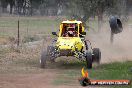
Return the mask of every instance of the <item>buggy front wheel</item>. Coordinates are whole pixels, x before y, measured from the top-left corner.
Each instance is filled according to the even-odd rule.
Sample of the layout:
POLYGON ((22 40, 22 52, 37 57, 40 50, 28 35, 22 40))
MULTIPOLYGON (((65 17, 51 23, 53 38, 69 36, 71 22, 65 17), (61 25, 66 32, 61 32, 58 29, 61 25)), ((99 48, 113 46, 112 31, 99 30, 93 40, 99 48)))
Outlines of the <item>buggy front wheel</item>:
POLYGON ((92 53, 91 52, 87 52, 86 55, 86 60, 87 68, 90 69, 92 68, 92 53))
POLYGON ((101 59, 101 52, 99 48, 93 48, 93 61, 99 64, 101 59))

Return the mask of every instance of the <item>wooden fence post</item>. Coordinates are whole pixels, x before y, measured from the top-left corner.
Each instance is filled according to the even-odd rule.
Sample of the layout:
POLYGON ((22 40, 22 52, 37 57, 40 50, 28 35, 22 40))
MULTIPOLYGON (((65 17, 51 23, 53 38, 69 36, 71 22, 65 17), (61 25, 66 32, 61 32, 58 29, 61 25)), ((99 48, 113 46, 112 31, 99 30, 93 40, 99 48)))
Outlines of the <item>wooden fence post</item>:
POLYGON ((20 42, 20 38, 19 27, 19 18, 18 21, 18 28, 17 39, 17 45, 18 47, 20 42))

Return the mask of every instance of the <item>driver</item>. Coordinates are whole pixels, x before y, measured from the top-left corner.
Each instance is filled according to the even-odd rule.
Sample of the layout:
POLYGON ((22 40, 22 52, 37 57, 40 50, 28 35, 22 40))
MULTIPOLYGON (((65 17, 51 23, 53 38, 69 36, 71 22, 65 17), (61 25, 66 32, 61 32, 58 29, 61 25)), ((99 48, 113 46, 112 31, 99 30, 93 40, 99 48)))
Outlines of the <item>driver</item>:
POLYGON ((67 28, 67 32, 66 37, 74 37, 75 33, 74 34, 75 29, 70 27, 71 28, 67 28))
POLYGON ((67 33, 67 37, 74 37, 74 35, 73 31, 68 31, 67 33))

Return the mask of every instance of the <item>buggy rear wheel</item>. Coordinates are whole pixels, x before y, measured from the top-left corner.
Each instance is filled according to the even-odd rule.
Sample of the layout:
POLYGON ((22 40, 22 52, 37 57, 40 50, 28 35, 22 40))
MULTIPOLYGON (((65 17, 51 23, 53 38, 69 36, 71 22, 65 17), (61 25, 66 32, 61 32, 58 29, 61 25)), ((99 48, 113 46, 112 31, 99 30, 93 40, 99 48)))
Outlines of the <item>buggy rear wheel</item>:
POLYGON ((99 65, 101 58, 101 52, 99 48, 93 48, 93 61, 98 63, 99 65))
POLYGON ((86 54, 86 58, 87 68, 90 69, 92 68, 92 53, 91 52, 87 52, 86 54))

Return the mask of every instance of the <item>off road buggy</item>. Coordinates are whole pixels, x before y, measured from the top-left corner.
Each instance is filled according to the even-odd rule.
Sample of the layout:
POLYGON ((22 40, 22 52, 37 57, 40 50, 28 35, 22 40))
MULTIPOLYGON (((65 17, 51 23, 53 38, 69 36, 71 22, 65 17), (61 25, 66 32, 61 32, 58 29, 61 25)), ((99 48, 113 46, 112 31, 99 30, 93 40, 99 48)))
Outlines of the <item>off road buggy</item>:
POLYGON ((85 39, 86 34, 85 29, 82 22, 81 21, 73 20, 66 20, 68 21, 64 21, 60 24, 59 33, 53 32, 52 31, 52 35, 56 36, 56 38, 54 38, 52 44, 47 47, 47 49, 44 49, 41 55, 40 61, 41 67, 41 68, 45 68, 46 64, 46 61, 49 60, 53 62, 54 62, 57 57, 64 56, 72 56, 78 58, 80 60, 86 61, 87 67, 89 69, 93 68, 92 67, 92 63, 95 62, 100 63, 101 57, 101 52, 99 48, 92 48, 90 41, 85 39))

